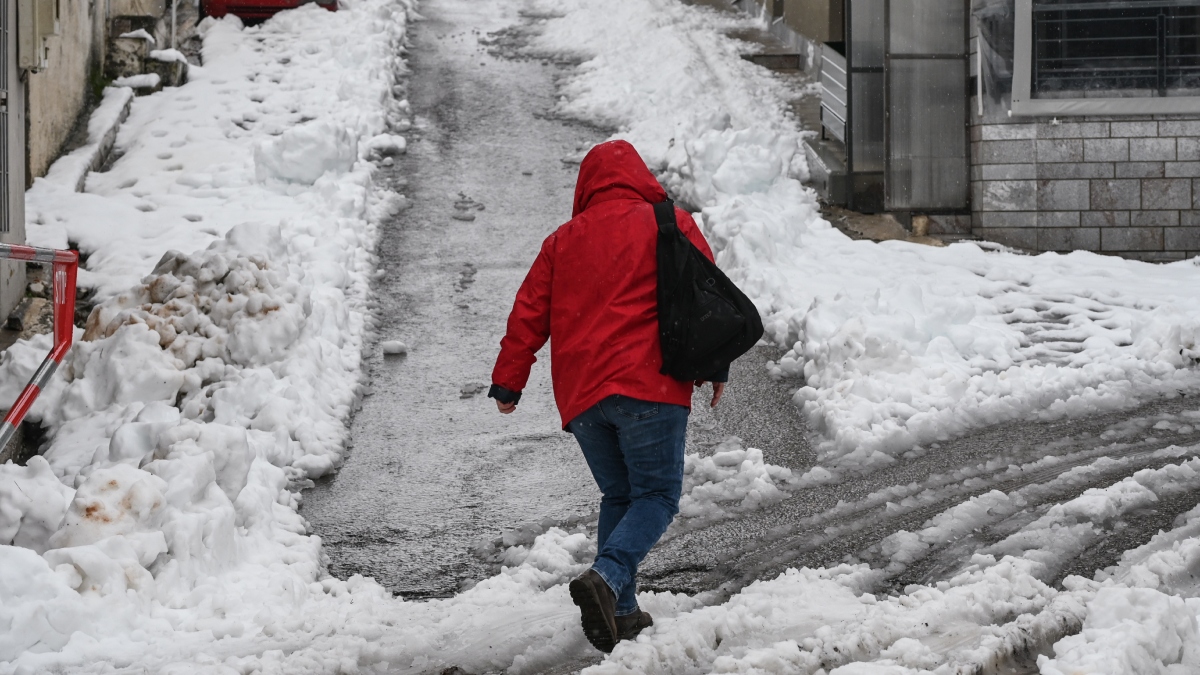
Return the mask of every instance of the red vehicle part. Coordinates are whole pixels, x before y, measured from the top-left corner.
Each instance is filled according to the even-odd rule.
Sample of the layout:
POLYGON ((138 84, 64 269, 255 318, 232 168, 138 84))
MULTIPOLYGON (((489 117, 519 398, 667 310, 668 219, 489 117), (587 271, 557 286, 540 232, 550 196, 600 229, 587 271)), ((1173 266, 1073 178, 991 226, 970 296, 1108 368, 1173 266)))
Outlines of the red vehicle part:
MULTIPOLYGON (((267 19, 272 17, 280 11, 296 8, 314 0, 203 0, 203 11, 205 15, 220 18, 228 14, 233 14, 243 19, 267 19)), ((337 0, 317 0, 318 5, 330 11, 337 11, 337 0)))
POLYGON ((73 338, 76 286, 79 258, 77 251, 47 249, 18 245, 0 244, 0 259, 8 259, 52 264, 52 276, 54 327, 54 346, 17 399, 0 425, 0 449, 6 447, 31 406, 57 369, 72 345, 73 338))

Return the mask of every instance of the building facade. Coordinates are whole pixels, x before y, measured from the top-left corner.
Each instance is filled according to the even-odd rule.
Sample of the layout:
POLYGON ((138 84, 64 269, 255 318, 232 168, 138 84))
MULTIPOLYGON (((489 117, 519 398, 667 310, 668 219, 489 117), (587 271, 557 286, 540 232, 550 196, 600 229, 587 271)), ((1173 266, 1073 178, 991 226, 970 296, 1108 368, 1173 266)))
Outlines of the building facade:
POLYGON ((841 39, 821 42, 818 61, 822 86, 822 136, 806 146, 816 183, 829 201, 864 211, 889 211, 904 221, 912 215, 928 215, 932 233, 973 235, 1031 251, 1090 250, 1165 262, 1200 254, 1200 38, 1200 0, 825 0, 843 23, 841 39))

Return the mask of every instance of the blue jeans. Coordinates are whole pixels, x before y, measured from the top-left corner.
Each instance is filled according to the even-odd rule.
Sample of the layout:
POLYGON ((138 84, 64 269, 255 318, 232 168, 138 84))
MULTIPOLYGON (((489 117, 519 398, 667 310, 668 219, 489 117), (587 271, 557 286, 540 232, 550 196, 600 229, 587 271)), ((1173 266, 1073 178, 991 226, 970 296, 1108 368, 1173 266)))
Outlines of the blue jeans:
POLYGON ((665 531, 677 512, 682 488, 685 436, 689 409, 683 406, 650 402, 619 395, 606 398, 571 421, 567 428, 576 437, 602 495, 598 528, 598 550, 593 568, 616 594, 616 614, 621 617, 638 611, 636 596, 636 568, 665 531))

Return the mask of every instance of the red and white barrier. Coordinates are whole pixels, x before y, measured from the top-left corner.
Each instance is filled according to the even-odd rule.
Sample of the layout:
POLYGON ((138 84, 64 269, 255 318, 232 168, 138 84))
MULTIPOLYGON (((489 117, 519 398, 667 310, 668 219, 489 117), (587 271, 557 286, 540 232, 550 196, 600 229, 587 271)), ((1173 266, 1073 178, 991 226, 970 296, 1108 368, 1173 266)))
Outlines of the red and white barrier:
POLYGON ((0 244, 0 259, 8 259, 53 264, 52 277, 54 324, 54 346, 0 424, 0 450, 6 447, 31 406, 50 379, 71 347, 73 339, 76 286, 79 259, 77 251, 48 249, 19 245, 0 244))

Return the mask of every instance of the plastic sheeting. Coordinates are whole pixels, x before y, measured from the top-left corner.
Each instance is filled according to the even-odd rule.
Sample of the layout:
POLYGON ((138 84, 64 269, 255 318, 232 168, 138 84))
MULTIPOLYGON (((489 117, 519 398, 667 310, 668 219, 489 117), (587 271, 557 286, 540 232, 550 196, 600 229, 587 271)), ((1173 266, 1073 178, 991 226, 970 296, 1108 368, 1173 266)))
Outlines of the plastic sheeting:
POLYGON ((982 73, 984 94, 992 103, 999 104, 1012 94, 1014 48, 1015 0, 972 0, 972 12, 978 26, 978 46, 982 73))

